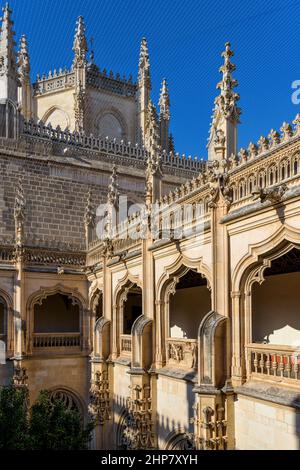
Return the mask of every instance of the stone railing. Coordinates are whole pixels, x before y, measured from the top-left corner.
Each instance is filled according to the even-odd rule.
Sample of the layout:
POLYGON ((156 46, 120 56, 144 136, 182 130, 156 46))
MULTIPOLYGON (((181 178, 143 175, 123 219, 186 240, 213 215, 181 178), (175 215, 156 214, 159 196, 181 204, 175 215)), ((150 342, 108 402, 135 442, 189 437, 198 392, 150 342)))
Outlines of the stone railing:
POLYGON ((14 263, 15 259, 15 248, 11 246, 0 246, 0 263, 14 263))
POLYGON ((101 72, 97 67, 93 66, 88 70, 87 77, 87 84, 95 88, 109 91, 109 92, 120 95, 134 97, 137 89, 135 84, 133 82, 130 76, 128 80, 126 77, 122 77, 117 73, 115 76, 111 70, 108 74, 105 69, 101 72))
MULTIPOLYGON (((46 125, 41 121, 37 122, 31 120, 27 121, 23 120, 21 128, 21 135, 34 137, 57 144, 58 143, 68 146, 72 146, 81 149, 105 153, 105 155, 129 158, 133 158, 142 162, 146 162, 148 156, 148 152, 145 148, 133 143, 121 140, 97 137, 93 135, 87 135, 82 132, 71 132, 68 130, 63 130, 58 126, 54 129, 50 124, 46 125)), ((164 151, 160 154, 163 166, 195 173, 202 171, 205 168, 206 164, 203 160, 196 157, 170 153, 164 151)))
POLYGON ((166 351, 167 365, 178 367, 181 367, 189 369, 195 369, 197 366, 197 350, 198 352, 197 340, 193 339, 169 338, 166 341, 166 351))
POLYGON ((33 348, 37 349, 38 348, 80 348, 80 333, 33 333, 33 348))
POLYGON ((55 91, 72 87, 75 85, 75 75, 72 69, 70 70, 64 69, 64 70, 60 68, 58 71, 54 69, 54 71, 49 71, 48 75, 44 74, 42 76, 38 75, 36 81, 33 85, 34 95, 41 95, 55 91))
POLYGON ((278 381, 300 381, 300 350, 289 346, 285 346, 265 344, 258 344, 254 343, 246 346, 247 370, 247 376, 278 381))
POLYGON ((127 335, 123 334, 121 335, 120 336, 120 349, 121 355, 126 355, 130 356, 131 355, 132 347, 132 339, 131 335, 127 335))

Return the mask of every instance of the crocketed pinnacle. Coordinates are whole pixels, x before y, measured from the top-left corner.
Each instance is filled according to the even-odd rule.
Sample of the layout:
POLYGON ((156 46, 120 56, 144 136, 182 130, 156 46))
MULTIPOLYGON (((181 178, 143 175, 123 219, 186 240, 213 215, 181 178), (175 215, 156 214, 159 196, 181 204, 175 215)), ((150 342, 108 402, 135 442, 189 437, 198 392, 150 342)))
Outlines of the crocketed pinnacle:
POLYGON ((21 78, 29 78, 30 74, 30 59, 28 51, 27 39, 25 35, 22 35, 20 41, 19 51, 18 56, 18 67, 21 78))
POLYGON ((112 173, 110 177, 110 182, 108 187, 107 202, 107 203, 111 205, 115 205, 117 202, 118 197, 119 193, 119 189, 117 181, 117 172, 116 165, 113 165, 112 169, 112 173))
POLYGON ((87 42, 85 34, 85 29, 84 18, 80 15, 77 20, 74 41, 73 45, 74 59, 74 66, 81 66, 85 64, 86 64, 87 60, 86 59, 87 50, 88 50, 87 42))
POLYGON ((150 86, 150 67, 149 54, 147 41, 145 37, 143 37, 141 43, 140 49, 139 66, 139 71, 138 76, 139 82, 144 81, 146 81, 149 86, 150 86))
POLYGON ((3 14, 1 19, 2 23, 1 25, 0 46, 1 72, 2 74, 4 73, 13 77, 16 73, 16 55, 15 46, 16 44, 14 40, 15 33, 13 29, 13 22, 11 18, 12 11, 7 2, 6 5, 2 8, 3 14))
POLYGON ((169 92, 167 83, 166 79, 163 79, 161 88, 159 101, 160 113, 160 119, 169 120, 170 118, 170 103, 169 92))
POLYGON ((215 99, 215 103, 217 107, 226 119, 229 119, 236 122, 239 122, 239 118, 241 111, 236 104, 239 99, 239 94, 234 91, 234 89, 238 84, 237 80, 232 77, 232 72, 237 68, 230 60, 234 53, 231 49, 231 45, 228 41, 225 45, 225 51, 221 54, 224 59, 224 63, 219 70, 222 75, 222 79, 217 85, 217 87, 220 91, 220 95, 215 99))

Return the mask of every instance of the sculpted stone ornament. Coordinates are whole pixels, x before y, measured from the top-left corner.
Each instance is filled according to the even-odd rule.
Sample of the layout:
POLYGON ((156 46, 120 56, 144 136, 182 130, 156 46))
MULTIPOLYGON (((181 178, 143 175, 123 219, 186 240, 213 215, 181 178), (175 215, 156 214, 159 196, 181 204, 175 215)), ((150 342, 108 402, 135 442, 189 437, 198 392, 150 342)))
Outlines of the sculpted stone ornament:
POLYGON ((85 104, 85 93, 82 86, 81 82, 79 82, 78 89, 76 93, 74 95, 74 105, 75 125, 75 129, 77 132, 81 132, 84 130, 84 126, 85 104))
POLYGON ((22 178, 18 182, 16 190, 14 209, 15 229, 15 259, 18 260, 24 259, 25 253, 23 246, 24 240, 24 228, 26 207, 26 203, 23 190, 22 178))
POLYGON ((228 41, 225 45, 225 51, 221 54, 224 59, 224 64, 220 67, 220 71, 222 74, 222 80, 218 83, 217 88, 221 91, 220 95, 216 98, 215 102, 216 106, 220 109, 224 117, 238 123, 241 112, 240 108, 237 107, 236 104, 239 99, 239 94, 233 91, 238 84, 237 80, 232 78, 232 73, 236 68, 234 64, 232 64, 230 60, 234 53, 230 48, 231 46, 228 41))
POLYGON ((15 360, 14 363, 14 369, 13 380, 13 385, 16 387, 26 387, 27 385, 28 377, 26 372, 26 368, 22 367, 21 362, 20 360, 15 360))
POLYGON ((227 207, 229 209, 233 199, 232 196, 232 188, 229 187, 229 177, 227 171, 229 169, 230 163, 225 160, 220 161, 222 162, 214 161, 209 171, 210 171, 209 184, 210 182, 210 199, 208 204, 209 208, 216 208, 218 199, 221 194, 227 207))
POLYGON ((273 204, 277 204, 281 202, 284 195, 287 190, 288 189, 286 184, 282 184, 274 188, 255 188, 253 192, 252 191, 253 200, 255 200, 259 199, 262 203, 266 201, 267 200, 271 202, 273 204))
POLYGON ((215 146, 220 147, 224 147, 225 145, 226 139, 224 133, 225 132, 221 129, 217 129, 215 135, 215 137, 214 142, 215 146))
POLYGON ((133 397, 129 397, 127 401, 127 406, 128 412, 126 415, 123 425, 121 440, 121 444, 128 450, 154 449, 154 436, 152 414, 151 400, 150 391, 151 391, 149 386, 142 387, 138 385, 133 388, 133 397))
POLYGON ((84 20, 82 16, 79 16, 77 21, 77 25, 73 45, 74 59, 73 63, 74 67, 78 67, 80 68, 86 65, 87 63, 86 55, 88 50, 86 37, 85 36, 85 27, 84 20))
POLYGON ((94 375, 95 378, 92 382, 90 390, 90 402, 88 408, 90 414, 97 424, 103 425, 106 421, 110 419, 111 415, 111 408, 110 399, 109 384, 108 375, 106 371, 104 372, 96 372, 94 375))
POLYGON ((95 226, 95 220, 96 216, 95 211, 92 204, 91 199, 91 191, 89 190, 88 194, 87 201, 85 209, 84 218, 84 222, 86 226, 93 227, 95 226))

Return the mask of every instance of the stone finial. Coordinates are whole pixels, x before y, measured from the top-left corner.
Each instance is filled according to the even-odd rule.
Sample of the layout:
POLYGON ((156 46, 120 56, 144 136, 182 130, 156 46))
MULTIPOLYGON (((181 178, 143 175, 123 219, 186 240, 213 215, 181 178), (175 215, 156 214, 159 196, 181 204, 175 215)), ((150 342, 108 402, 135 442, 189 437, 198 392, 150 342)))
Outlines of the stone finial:
POLYGON ((14 39, 15 33, 13 29, 13 22, 11 18, 12 11, 10 8, 8 3, 7 3, 2 9, 3 12, 1 29, 0 42, 0 77, 10 76, 9 77, 14 80, 14 86, 7 89, 7 84, 1 93, 0 94, 0 98, 10 98, 16 101, 17 99, 17 89, 18 83, 17 68, 16 64, 17 62, 17 58, 15 48, 16 44, 14 39))
POLYGON ((250 143, 248 147, 249 156, 250 158, 254 158, 258 153, 258 149, 257 145, 251 142, 250 143))
POLYGON ((264 152, 264 151, 268 150, 269 146, 269 140, 265 137, 263 136, 262 135, 258 141, 258 145, 259 145, 260 152, 264 152))
POLYGON ((91 196, 91 192, 90 190, 88 191, 87 202, 85 207, 84 218, 84 222, 85 226, 94 227, 95 225, 95 220, 96 216, 94 208, 92 204, 91 196))
POLYGON ((30 78, 30 59, 28 51, 27 39, 25 35, 21 35, 18 56, 18 69, 21 80, 29 80, 30 78))
POLYGON ((300 114, 298 114, 295 116, 295 120, 294 118, 293 123, 295 127, 295 133, 296 135, 300 134, 300 114))
POLYGON ((82 67, 87 64, 86 56, 88 49, 87 42, 85 34, 85 29, 84 18, 80 15, 77 20, 74 40, 73 45, 74 58, 73 65, 76 67, 82 67))
POLYGON ((119 192, 119 188, 117 180, 117 170, 116 165, 113 165, 112 170, 112 172, 110 176, 110 182, 108 186, 107 203, 110 205, 116 205, 118 200, 119 192))
POLYGON ((268 136, 271 142, 271 147, 274 147, 280 143, 280 135, 276 130, 272 129, 271 130, 268 136))
POLYGON ((284 122, 281 127, 280 130, 281 131, 283 135, 282 140, 284 141, 288 140, 293 136, 293 132, 292 127, 291 125, 285 122, 284 122))
POLYGON ((164 119, 165 120, 169 120, 170 118, 170 103, 169 92, 167 83, 166 79, 163 79, 161 88, 159 101, 160 113, 160 120, 164 119))
POLYGON ((225 118, 237 123, 238 123, 241 112, 240 108, 238 108, 236 104, 240 97, 238 93, 234 92, 234 88, 239 85, 238 84, 237 80, 233 79, 232 74, 236 67, 230 60, 234 53, 231 49, 231 45, 228 41, 225 45, 225 51, 221 54, 224 59, 224 63, 219 69, 222 74, 222 79, 217 85, 217 87, 220 91, 220 95, 216 98, 215 103, 225 118))
POLYGON ((149 101, 147 112, 146 128, 145 137, 145 145, 148 151, 152 152, 156 152, 159 146, 160 140, 160 136, 157 113, 155 106, 151 100, 149 101))
POLYGON ((138 78, 139 82, 146 81, 146 82, 150 87, 150 67, 149 54, 147 41, 145 37, 143 37, 141 43, 140 49, 139 64, 139 69, 138 78))

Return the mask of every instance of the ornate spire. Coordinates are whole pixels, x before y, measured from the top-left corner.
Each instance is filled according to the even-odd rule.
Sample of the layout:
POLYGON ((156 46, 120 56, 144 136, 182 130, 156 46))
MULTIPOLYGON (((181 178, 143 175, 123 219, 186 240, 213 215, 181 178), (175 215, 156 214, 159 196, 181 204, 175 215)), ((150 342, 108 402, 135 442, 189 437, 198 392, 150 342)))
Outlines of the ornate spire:
POLYGON ((225 45, 225 51, 221 55, 224 59, 224 63, 219 70, 222 75, 222 80, 217 84, 217 88, 220 89, 220 95, 215 99, 215 103, 225 118, 237 123, 239 122, 239 117, 242 111, 235 105, 240 98, 238 93, 234 92, 234 88, 239 84, 236 80, 232 78, 232 73, 237 67, 233 64, 232 64, 230 60, 234 53, 230 48, 231 46, 228 41, 225 45))
POLYGON ((148 151, 152 152, 156 152, 159 146, 160 142, 160 133, 157 114, 155 106, 151 100, 149 101, 147 112, 146 128, 145 137, 145 145, 148 151))
POLYGON ((13 30, 13 22, 11 18, 12 11, 9 7, 8 3, 6 3, 5 7, 2 9, 3 13, 1 29, 0 44, 0 73, 1 81, 5 80, 4 86, 1 87, 1 91, 0 98, 7 99, 5 98, 10 98, 17 102, 17 94, 18 80, 16 66, 16 54, 14 37, 15 33, 13 30))
POLYGON ((160 120, 164 119, 165 120, 169 120, 170 118, 170 103, 169 92, 167 83, 166 79, 163 79, 161 88, 159 101, 160 113, 160 120))
POLYGON ((117 172, 116 165, 113 165, 112 169, 112 173, 110 177, 110 183, 108 187, 107 202, 110 205, 117 205, 117 203, 119 192, 119 187, 117 181, 117 172))
POLYGON ((22 35, 20 41, 18 56, 18 69, 21 80, 21 81, 25 81, 30 79, 30 59, 28 51, 27 39, 25 35, 22 35))
POLYGON ((73 63, 74 67, 83 67, 87 62, 86 55, 88 50, 86 37, 85 34, 85 29, 84 18, 80 15, 77 20, 74 41, 73 45, 74 59, 73 63))
POLYGON ((85 226, 94 227, 95 225, 95 220, 96 216, 94 208, 92 204, 91 195, 91 191, 89 190, 88 192, 87 201, 84 214, 84 220, 85 226))
POLYGON ((151 87, 150 74, 150 68, 149 53, 148 48, 147 41, 145 37, 143 37, 141 43, 140 51, 139 64, 139 68, 138 79, 140 84, 146 82, 144 83, 150 87, 151 87))
POLYGON ((24 223, 25 219, 26 201, 24 195, 23 188, 22 179, 20 178, 17 185, 16 190, 14 208, 15 230, 15 242, 17 247, 23 246, 24 236, 24 223))

